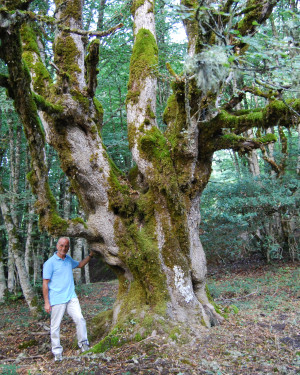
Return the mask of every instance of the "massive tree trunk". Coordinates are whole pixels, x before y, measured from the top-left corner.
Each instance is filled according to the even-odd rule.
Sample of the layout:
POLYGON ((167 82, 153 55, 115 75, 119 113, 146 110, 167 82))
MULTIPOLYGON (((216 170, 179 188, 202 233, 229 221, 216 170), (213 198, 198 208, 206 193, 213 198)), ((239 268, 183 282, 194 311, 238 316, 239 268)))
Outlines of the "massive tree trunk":
MULTIPOLYGON (((217 92, 208 93, 198 87, 193 73, 178 77, 169 65, 169 72, 174 76, 173 91, 163 117, 167 127, 165 134, 158 129, 156 121, 156 91, 158 56, 154 20, 154 1, 133 1, 132 8, 134 19, 134 44, 131 61, 127 100, 128 140, 136 166, 130 173, 128 179, 119 171, 109 157, 101 139, 102 107, 95 97, 99 44, 98 38, 86 48, 86 33, 82 28, 82 2, 78 0, 57 1, 55 14, 57 28, 54 46, 54 61, 56 76, 53 83, 43 63, 35 36, 28 22, 33 17, 31 13, 16 13, 14 7, 0 14, 1 57, 7 64, 9 75, 1 78, 1 84, 6 86, 23 123, 31 154, 32 168, 29 178, 37 200, 36 208, 40 217, 40 224, 53 235, 67 235, 87 239, 90 249, 101 254, 108 265, 114 269, 119 279, 119 291, 112 315, 111 328, 117 324, 119 328, 129 326, 128 335, 147 334, 155 328, 167 328, 168 324, 185 323, 191 327, 212 326, 222 319, 208 299, 205 286, 206 268, 205 256, 199 238, 200 213, 199 208, 200 196, 207 183, 211 173, 212 156, 214 151, 225 148, 246 148, 250 150, 258 147, 265 139, 248 140, 239 135, 254 126, 268 127, 276 113, 287 119, 291 111, 281 103, 272 103, 257 116, 253 117, 250 112, 232 114, 235 98, 215 114, 208 110, 211 102, 217 100, 217 92), (86 221, 79 219, 68 220, 59 216, 48 182, 45 152, 46 141, 58 152, 62 168, 69 179, 72 190, 76 194, 85 213, 86 221), (45 134, 41 128, 37 112, 41 120, 45 134)), ((189 53, 191 57, 201 52, 209 39, 209 32, 204 33, 192 16, 185 24, 189 40, 189 53)), ((182 2, 194 15, 199 2, 190 0, 182 2)), ((270 10, 259 3, 263 21, 270 10)), ((250 17, 248 31, 252 32, 254 26, 250 17)), ((246 35, 245 24, 240 24, 241 31, 246 35)))
POLYGON ((127 102, 127 116, 129 141, 133 157, 137 165, 137 169, 133 185, 139 194, 137 204, 141 212, 133 221, 131 233, 127 234, 126 225, 127 218, 122 218, 118 223, 122 236, 121 249, 126 250, 126 256, 124 260, 130 267, 133 288, 126 288, 122 298, 117 302, 122 306, 122 300, 126 301, 127 309, 133 309, 136 304, 136 295, 140 293, 139 304, 153 306, 161 304, 166 306, 168 313, 174 320, 199 323, 203 320, 208 327, 217 320, 217 315, 207 298, 205 288, 206 265, 205 258, 199 238, 200 215, 199 210, 199 197, 208 180, 211 168, 210 155, 199 164, 197 163, 198 151, 198 131, 196 119, 186 121, 185 102, 178 97, 172 97, 173 105, 168 107, 166 117, 169 126, 165 135, 158 129, 156 121, 156 93, 158 58, 158 51, 156 42, 154 17, 152 1, 146 1, 141 5, 137 2, 133 3, 135 41, 131 60, 127 102), (179 144, 174 148, 174 144, 179 143, 179 136, 187 145, 187 151, 183 151, 179 144), (187 132, 186 139, 180 135, 183 130, 187 132), (178 112, 183 115, 179 120, 178 112), (202 174, 198 174, 200 167, 202 174))

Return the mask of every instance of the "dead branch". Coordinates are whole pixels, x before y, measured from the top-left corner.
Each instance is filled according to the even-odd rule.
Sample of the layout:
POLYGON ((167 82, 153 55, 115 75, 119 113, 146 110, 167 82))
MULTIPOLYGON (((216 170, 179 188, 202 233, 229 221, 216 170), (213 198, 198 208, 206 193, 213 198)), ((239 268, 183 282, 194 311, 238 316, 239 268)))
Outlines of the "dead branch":
POLYGON ((107 30, 103 31, 89 31, 78 29, 71 29, 67 27, 62 27, 64 26, 58 25, 58 27, 59 29, 67 32, 74 33, 80 35, 89 37, 94 36, 95 36, 99 38, 107 36, 113 33, 117 30, 124 26, 123 25, 122 23, 119 24, 107 30))
POLYGON ((242 299, 247 298, 252 295, 256 294, 259 290, 258 288, 253 292, 244 296, 237 297, 235 298, 227 299, 219 298, 214 300, 219 301, 217 300, 221 301, 226 302, 234 301, 242 299))

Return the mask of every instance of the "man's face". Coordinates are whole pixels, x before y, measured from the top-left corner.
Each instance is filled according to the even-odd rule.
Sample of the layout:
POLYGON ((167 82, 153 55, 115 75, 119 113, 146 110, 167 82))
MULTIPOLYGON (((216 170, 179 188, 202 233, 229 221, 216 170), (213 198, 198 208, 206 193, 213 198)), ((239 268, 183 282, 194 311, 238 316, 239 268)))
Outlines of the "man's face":
POLYGON ((57 254, 60 258, 64 259, 69 249, 69 243, 68 239, 62 238, 60 238, 56 246, 57 250, 57 254))

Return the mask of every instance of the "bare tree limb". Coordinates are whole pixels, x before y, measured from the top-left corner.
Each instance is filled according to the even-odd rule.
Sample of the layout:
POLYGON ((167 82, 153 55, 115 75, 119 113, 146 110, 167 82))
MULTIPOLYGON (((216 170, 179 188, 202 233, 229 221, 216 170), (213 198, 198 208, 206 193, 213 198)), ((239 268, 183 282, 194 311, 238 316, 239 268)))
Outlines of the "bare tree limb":
POLYGON ((99 38, 107 36, 113 33, 117 30, 124 26, 123 25, 122 23, 119 24, 107 30, 103 31, 89 31, 78 29, 70 29, 72 28, 65 27, 58 25, 58 28, 64 31, 88 37, 95 36, 99 38))

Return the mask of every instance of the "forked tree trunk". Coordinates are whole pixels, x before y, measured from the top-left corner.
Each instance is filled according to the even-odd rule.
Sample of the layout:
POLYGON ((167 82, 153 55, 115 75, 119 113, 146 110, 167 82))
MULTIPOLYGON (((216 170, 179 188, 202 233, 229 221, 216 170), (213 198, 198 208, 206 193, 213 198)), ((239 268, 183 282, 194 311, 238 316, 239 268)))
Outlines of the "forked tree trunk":
MULTIPOLYGON (((138 203, 141 213, 128 228, 125 218, 120 218, 117 223, 119 229, 118 244, 125 256, 122 258, 132 273, 130 285, 125 279, 116 304, 122 315, 134 314, 139 308, 143 315, 147 305, 154 310, 161 305, 168 317, 177 322, 192 322, 199 325, 203 322, 208 326, 215 324, 219 317, 208 300, 205 289, 206 265, 205 257, 199 238, 200 211, 199 202, 200 194, 205 185, 205 173, 202 185, 197 182, 196 170, 202 166, 197 165, 198 133, 196 118, 189 118, 187 103, 176 103, 175 106, 184 105, 185 112, 184 122, 178 123, 178 128, 186 130, 189 144, 186 158, 183 154, 177 165, 168 143, 168 138, 158 129, 156 121, 156 96, 158 53, 154 23, 153 1, 145 1, 142 5, 137 2, 133 2, 135 40, 131 59, 127 101, 127 117, 130 147, 138 169, 134 185, 140 190, 144 185, 146 192, 140 194, 138 203), (196 187, 194 191, 191 187, 192 180, 196 187), (183 169, 181 163, 186 163, 183 169)), ((177 108, 174 113, 169 115, 167 134, 171 139, 171 134, 175 129, 174 138, 180 136, 173 123, 180 121, 176 114, 177 108)), ((207 166, 202 164, 209 174, 211 165, 208 158, 207 166)))
MULTIPOLYGON (((98 60, 97 40, 92 43, 84 67, 84 39, 76 33, 58 29, 56 34, 54 62, 58 70, 56 85, 57 97, 53 99, 53 89, 49 90, 51 78, 44 73, 44 82, 34 82, 38 74, 35 70, 37 63, 42 64, 41 57, 31 45, 23 43, 24 57, 32 73, 33 81, 31 85, 38 94, 51 102, 47 104, 54 115, 40 112, 47 140, 56 150, 73 189, 79 198, 87 219, 86 224, 79 220, 58 219, 55 206, 51 206, 51 210, 45 209, 53 199, 49 192, 44 154, 44 139, 31 117, 29 122, 26 101, 32 98, 29 90, 27 95, 22 85, 22 96, 17 94, 18 87, 13 87, 19 111, 25 127, 25 133, 34 146, 30 147, 33 168, 30 180, 39 200, 37 205, 41 224, 54 234, 62 233, 87 238, 90 249, 101 253, 105 260, 116 272, 119 278, 119 292, 114 308, 112 326, 130 321, 131 317, 140 318, 142 327, 146 314, 156 318, 165 317, 166 321, 211 326, 221 319, 208 299, 205 288, 206 266, 205 256, 199 238, 199 199, 211 172, 211 151, 199 163, 198 156, 198 130, 197 117, 190 116, 191 111, 197 112, 196 100, 190 103, 178 95, 168 108, 168 129, 165 137, 159 130, 155 118, 157 60, 158 56, 154 24, 153 2, 147 0, 142 4, 134 2, 133 7, 135 23, 134 31, 135 39, 132 58, 127 103, 129 142, 138 170, 135 176, 131 173, 131 182, 127 181, 110 160, 102 143, 98 130, 101 119, 100 107, 93 98, 95 87, 95 78, 92 74, 98 60), (168 138, 173 139, 179 145, 173 149, 168 138), (180 142, 187 143, 187 147, 181 147, 180 142), (186 138, 182 139, 181 131, 185 132, 186 138)), ((69 0, 64 7, 59 6, 55 16, 73 30, 82 28, 81 10, 69 12, 73 1, 69 0)), ((20 81, 25 82, 27 78, 18 61, 19 48, 15 42, 13 52, 9 44, 10 58, 7 62, 11 75, 20 75, 20 81)), ((28 40, 28 30, 25 26, 22 31, 23 40, 28 40)), ((190 54, 194 53, 194 40, 190 44, 190 54)), ((186 89, 192 92, 192 88, 188 83, 186 89)))
MULTIPOLYGON (((205 286, 206 270, 205 256, 199 239, 200 207, 200 196, 211 174, 212 154, 217 150, 226 148, 259 147, 259 142, 246 142, 240 134, 257 124, 250 115, 234 115, 225 111, 214 114, 208 110, 207 102, 216 100, 218 93, 213 93, 210 98, 198 88, 193 75, 177 76, 169 66, 170 73, 174 76, 173 91, 164 114, 167 132, 163 133, 158 129, 156 118, 156 99, 158 52, 155 33, 154 2, 134 0, 131 8, 134 16, 134 44, 130 67, 127 101, 127 116, 129 145, 137 167, 131 171, 128 179, 119 171, 109 157, 100 137, 103 110, 94 96, 97 83, 97 69, 99 50, 99 40, 92 41, 86 55, 84 31, 82 27, 82 3, 72 0, 56 1, 57 30, 54 43, 54 61, 57 76, 54 83, 45 68, 30 26, 24 25, 20 31, 19 20, 24 15, 19 12, 17 22, 7 11, 4 16, 11 19, 12 26, 3 19, 0 31, 6 35, 0 40, 10 79, 7 83, 23 123, 31 154, 32 171, 29 177, 34 193, 39 197, 36 205, 40 218, 40 224, 53 235, 65 235, 86 238, 91 250, 101 253, 106 263, 114 269, 119 279, 119 292, 113 310, 111 327, 128 328, 127 335, 146 334, 153 329, 169 329, 168 325, 184 323, 191 328, 214 325, 222 319, 208 299, 205 286), (54 148, 85 213, 86 222, 79 218, 71 220, 59 217, 49 185, 45 154, 45 140, 54 148), (224 127, 236 129, 234 135, 223 131, 224 127), (37 110, 41 119, 45 133, 41 130, 37 110), (19 45, 21 32, 23 46, 19 45), (30 69, 32 82, 27 74, 30 69)), ((199 28, 198 20, 192 17, 185 20, 189 43, 188 52, 191 57, 200 52, 210 40, 211 29, 204 30, 199 28)), ((258 5, 262 13, 261 22, 271 13, 272 6, 260 0, 258 5)), ((264 123, 265 128, 272 119, 272 113, 279 108, 288 119, 286 107, 270 106, 267 111, 269 120, 264 123)), ((197 0, 181 1, 194 15, 199 5, 197 0)), ((249 34, 254 27, 250 17, 249 34)))

